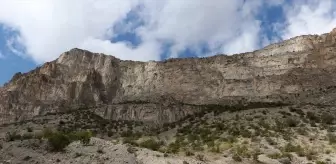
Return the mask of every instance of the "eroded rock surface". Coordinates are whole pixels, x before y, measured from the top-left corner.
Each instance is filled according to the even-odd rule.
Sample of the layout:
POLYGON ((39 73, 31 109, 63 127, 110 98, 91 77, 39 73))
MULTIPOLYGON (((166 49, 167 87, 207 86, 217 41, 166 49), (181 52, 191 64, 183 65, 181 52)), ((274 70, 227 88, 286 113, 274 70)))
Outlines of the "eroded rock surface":
POLYGON ((40 67, 28 73, 17 73, 10 82, 0 89, 0 118, 2 124, 32 118, 33 116, 82 108, 90 108, 106 118, 136 120, 163 123, 168 122, 173 122, 200 110, 196 105, 215 104, 241 104, 253 102, 280 102, 290 104, 296 104, 335 105, 336 91, 336 77, 334 73, 336 69, 336 32, 334 30, 328 34, 299 36, 286 41, 268 46, 263 49, 252 52, 230 56, 220 55, 206 58, 172 59, 160 62, 147 62, 123 61, 111 56, 100 54, 78 49, 73 49, 64 53, 56 60, 46 63, 40 67))

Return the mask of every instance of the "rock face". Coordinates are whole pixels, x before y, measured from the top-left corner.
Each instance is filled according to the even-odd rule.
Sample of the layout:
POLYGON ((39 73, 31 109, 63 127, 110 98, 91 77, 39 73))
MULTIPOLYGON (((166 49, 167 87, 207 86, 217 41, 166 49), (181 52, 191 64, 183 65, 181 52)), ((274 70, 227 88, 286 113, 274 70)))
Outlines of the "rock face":
POLYGON ((309 35, 296 37, 279 43, 268 46, 263 49, 252 52, 230 56, 220 55, 204 58, 172 59, 160 62, 147 62, 123 61, 111 56, 100 54, 78 49, 73 49, 64 53, 55 61, 49 62, 34 70, 25 74, 17 73, 12 80, 0 88, 0 117, 1 123, 5 123, 27 119, 37 115, 68 110, 72 110, 85 107, 93 110, 105 118, 147 121, 160 123, 177 121, 187 115, 202 110, 193 105, 220 104, 224 105, 231 104, 257 102, 279 102, 293 104, 335 105, 336 101, 336 47, 336 29, 329 33, 321 35, 309 35))

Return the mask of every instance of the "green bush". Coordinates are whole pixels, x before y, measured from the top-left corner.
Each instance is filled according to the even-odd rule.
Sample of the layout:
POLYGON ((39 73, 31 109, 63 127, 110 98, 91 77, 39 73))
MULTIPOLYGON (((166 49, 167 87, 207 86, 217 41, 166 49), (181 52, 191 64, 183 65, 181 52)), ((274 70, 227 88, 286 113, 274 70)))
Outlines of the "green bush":
POLYGON ((53 131, 49 128, 45 128, 44 130, 43 128, 43 136, 44 138, 48 138, 52 136, 53 135, 53 131))
POLYGON ((127 137, 123 139, 123 143, 128 144, 130 144, 135 146, 139 146, 139 144, 135 141, 137 140, 133 137, 127 137))
POLYGON ((55 152, 62 151, 63 151, 65 147, 69 145, 71 142, 68 136, 65 134, 59 132, 55 132, 50 135, 48 139, 48 143, 52 151, 57 151, 55 152))
POLYGON ((155 140, 153 139, 149 139, 145 141, 144 141, 139 144, 140 146, 146 148, 156 151, 163 145, 163 143, 155 140))
POLYGON ((65 147, 69 145, 71 142, 79 140, 82 144, 87 145, 89 144, 92 136, 92 134, 90 131, 86 131, 74 132, 70 133, 58 132, 59 131, 53 132, 50 128, 49 130, 48 128, 43 130, 43 137, 48 139, 48 143, 52 151, 63 151, 65 147))
POLYGON ((302 147, 299 145, 294 145, 291 143, 290 143, 286 144, 286 146, 284 147, 284 151, 287 152, 300 152, 304 151, 302 147))
POLYGON ((250 158, 251 154, 249 151, 248 147, 245 145, 239 146, 241 145, 238 145, 234 147, 231 151, 235 154, 239 155, 238 156, 250 158))
POLYGON ((179 152, 180 148, 180 144, 177 142, 172 142, 174 143, 170 143, 168 146, 168 152, 171 153, 175 153, 179 152))
POLYGON ((278 159, 282 157, 282 154, 278 153, 272 153, 274 154, 269 154, 268 157, 274 159, 278 159))
POLYGON ((85 145, 88 145, 90 142, 92 135, 93 134, 89 131, 82 131, 80 132, 76 132, 75 134, 77 138, 74 140, 80 140, 81 143, 85 145))

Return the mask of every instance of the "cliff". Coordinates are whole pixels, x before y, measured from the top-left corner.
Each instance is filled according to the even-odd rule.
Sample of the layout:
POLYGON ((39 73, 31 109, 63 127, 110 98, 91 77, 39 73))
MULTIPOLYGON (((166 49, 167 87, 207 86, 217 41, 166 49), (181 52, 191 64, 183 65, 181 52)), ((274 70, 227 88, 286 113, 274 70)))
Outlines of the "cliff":
POLYGON ((205 58, 172 59, 159 62, 147 62, 123 61, 112 56, 90 52, 85 50, 73 49, 64 53, 56 60, 48 62, 32 71, 24 74, 18 73, 6 84, 0 90, 0 123, 6 123, 28 119, 38 115, 56 112, 63 112, 68 110, 89 109, 108 119, 136 120, 160 123, 177 121, 187 115, 200 111, 200 105, 218 104, 223 105, 276 102, 291 104, 335 105, 336 101, 336 74, 336 29, 331 32, 320 36, 314 35, 299 36, 279 43, 270 45, 260 50, 231 56, 221 55, 205 58))

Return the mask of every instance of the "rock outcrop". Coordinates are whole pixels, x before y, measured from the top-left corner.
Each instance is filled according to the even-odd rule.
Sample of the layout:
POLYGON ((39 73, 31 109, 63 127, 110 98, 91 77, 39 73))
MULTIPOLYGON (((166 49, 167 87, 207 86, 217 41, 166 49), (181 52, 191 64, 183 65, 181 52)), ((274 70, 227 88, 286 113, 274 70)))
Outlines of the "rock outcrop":
POLYGON ((112 56, 90 52, 85 50, 73 49, 64 53, 56 60, 48 62, 32 71, 24 74, 18 73, 6 84, 0 90, 0 117, 1 123, 5 123, 29 119, 37 115, 42 115, 48 113, 87 108, 95 111, 104 118, 147 121, 160 123, 177 121, 185 116, 201 110, 197 105, 219 104, 223 105, 256 102, 278 102, 290 104, 336 105, 336 74, 336 29, 329 33, 321 35, 309 35, 296 37, 276 44, 271 45, 257 51, 229 56, 221 55, 205 58, 171 59, 159 62, 149 62, 123 61, 112 56))

